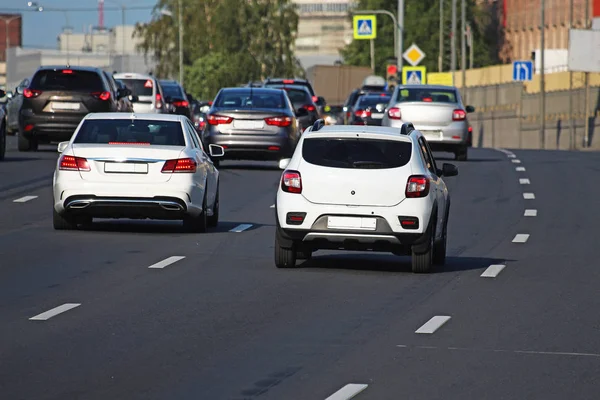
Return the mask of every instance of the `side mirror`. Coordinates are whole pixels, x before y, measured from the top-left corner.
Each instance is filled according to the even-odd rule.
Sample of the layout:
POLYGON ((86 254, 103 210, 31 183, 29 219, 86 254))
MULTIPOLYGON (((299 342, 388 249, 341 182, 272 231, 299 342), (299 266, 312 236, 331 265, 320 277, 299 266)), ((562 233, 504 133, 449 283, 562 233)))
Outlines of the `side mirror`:
POLYGON ((308 112, 305 107, 301 107, 297 109, 295 114, 296 114, 297 117, 301 117, 308 116, 308 112))
POLYGON ((8 92, 7 91, 6 96, 8 99, 12 99, 13 98, 13 94, 12 92, 8 92))
POLYGON ((57 147, 57 149, 58 153, 62 153, 66 149, 69 144, 69 141, 63 141, 65 142, 60 142, 57 147))
POLYGON ((0 98, 7 96, 7 92, 3 90, 0 90, 0 98))
POLYGON ((467 113, 471 113, 475 112, 475 107, 470 105, 467 105, 466 107, 466 111, 467 113))
POLYGON ((446 163, 445 162, 442 166, 442 170, 437 172, 441 172, 441 176, 447 177, 456 176, 458 175, 458 167, 452 164, 446 163))
POLYGON ((129 96, 129 100, 132 102, 137 102, 139 101, 139 97, 136 95, 132 95, 134 94, 130 95, 129 96))
POLYGON ((285 159, 281 159, 279 162, 279 169, 284 170, 287 168, 291 160, 292 159, 287 158, 285 159))
POLYGON ((119 89, 117 94, 119 99, 125 97, 130 96, 132 93, 130 89, 126 88, 122 88, 120 89, 119 89))
POLYGON ((326 103, 326 101, 324 97, 320 96, 318 96, 317 99, 317 104, 321 106, 325 105, 326 103))
POLYGON ((17 87, 15 91, 18 95, 22 95, 24 90, 24 87, 17 87))
POLYGON ((224 148, 221 146, 213 144, 210 144, 209 147, 209 153, 211 157, 220 157, 224 156, 225 152, 224 148))

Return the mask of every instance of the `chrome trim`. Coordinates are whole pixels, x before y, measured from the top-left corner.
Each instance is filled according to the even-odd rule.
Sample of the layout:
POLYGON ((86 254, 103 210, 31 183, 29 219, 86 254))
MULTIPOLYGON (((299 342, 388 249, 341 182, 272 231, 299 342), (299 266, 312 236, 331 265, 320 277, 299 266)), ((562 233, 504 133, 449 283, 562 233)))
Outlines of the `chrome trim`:
POLYGON ((159 206, 165 210, 170 211, 184 211, 184 207, 180 204, 174 201, 150 199, 142 200, 120 199, 95 199, 92 198, 88 199, 79 199, 73 200, 65 204, 65 209, 83 209, 88 207, 94 203, 112 203, 117 204, 121 203, 138 204, 153 204, 159 206))
POLYGON ((127 159, 119 158, 92 158, 86 157, 88 160, 106 162, 126 163, 129 162, 140 162, 151 163, 164 162, 167 160, 165 159, 160 159, 138 158, 125 158, 127 159))
POLYGON ((336 233, 316 232, 314 233, 309 233, 304 237, 303 241, 307 242, 322 239, 335 242, 342 242, 348 239, 354 239, 362 243, 373 243, 383 241, 394 244, 400 245, 401 243, 399 239, 392 235, 378 235, 343 233, 336 233))

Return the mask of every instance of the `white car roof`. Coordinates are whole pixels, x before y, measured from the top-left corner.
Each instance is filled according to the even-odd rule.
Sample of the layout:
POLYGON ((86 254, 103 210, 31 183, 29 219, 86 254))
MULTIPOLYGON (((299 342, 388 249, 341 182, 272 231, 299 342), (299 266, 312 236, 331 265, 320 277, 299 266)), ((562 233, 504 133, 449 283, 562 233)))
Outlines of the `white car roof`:
POLYGON ((156 77, 147 74, 133 73, 124 72, 122 73, 117 73, 112 76, 116 79, 122 79, 126 78, 135 79, 147 80, 150 79, 155 81, 156 77))
POLYGON ((85 116, 85 120, 112 119, 119 119, 124 120, 139 119, 161 121, 183 121, 188 118, 182 115, 172 114, 139 113, 132 113, 117 112, 113 113, 91 113, 85 116))
POLYGON ((371 126, 336 125, 323 126, 323 127, 316 131, 309 130, 304 134, 306 138, 315 137, 340 137, 362 134, 371 138, 375 138, 378 137, 385 140, 390 140, 411 141, 410 135, 401 135, 401 131, 400 128, 389 127, 371 126))

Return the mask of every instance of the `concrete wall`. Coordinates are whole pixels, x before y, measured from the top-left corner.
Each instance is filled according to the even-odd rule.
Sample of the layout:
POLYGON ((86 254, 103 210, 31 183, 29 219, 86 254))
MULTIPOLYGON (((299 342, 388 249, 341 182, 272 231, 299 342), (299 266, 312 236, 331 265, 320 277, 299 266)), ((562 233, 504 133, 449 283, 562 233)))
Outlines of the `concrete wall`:
MULTIPOLYGON (((473 146, 478 147, 501 147, 515 149, 542 149, 540 114, 540 93, 527 93, 522 85, 517 83, 466 89, 466 103, 476 106, 476 112, 468 116, 473 129, 473 146)), ((585 124, 585 91, 581 89, 570 91, 558 91, 546 94, 546 110, 544 144, 543 148, 563 150, 574 149, 589 149, 600 150, 600 87, 591 87, 590 92, 589 113, 590 117, 588 138, 586 145, 585 124), (570 101, 572 101, 572 114, 570 110, 570 101)))

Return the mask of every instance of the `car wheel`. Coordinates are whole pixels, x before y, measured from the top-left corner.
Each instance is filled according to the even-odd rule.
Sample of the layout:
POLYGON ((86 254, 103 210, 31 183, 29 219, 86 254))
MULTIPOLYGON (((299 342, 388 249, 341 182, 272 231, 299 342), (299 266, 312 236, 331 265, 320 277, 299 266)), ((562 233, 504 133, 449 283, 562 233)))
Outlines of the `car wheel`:
POLYGON ((219 189, 217 185, 217 190, 215 200, 213 207, 213 213, 211 216, 207 217, 207 222, 208 226, 213 228, 218 226, 219 214, 219 189))
POLYGON ((312 250, 300 250, 296 252, 296 256, 297 260, 310 260, 312 257, 312 250))
POLYGON ((19 130, 18 139, 18 150, 22 152, 33 151, 37 151, 38 147, 38 142, 36 138, 31 138, 29 139, 24 137, 21 131, 22 130, 19 130))
POLYGON ((433 264, 438 265, 444 265, 446 260, 447 240, 447 235, 446 228, 444 228, 444 232, 440 240, 434 244, 433 253, 433 264))
POLYGON ((274 254, 275 264, 277 268, 293 268, 296 264, 296 260, 297 256, 296 251, 293 247, 288 249, 280 246, 279 241, 277 235, 275 239, 274 254))
POLYGON ((206 232, 207 224, 207 220, 206 209, 205 205, 206 201, 205 200, 201 212, 198 216, 189 215, 185 216, 183 220, 183 226, 185 230, 191 233, 202 233, 206 232))
POLYGON ((433 261, 433 254, 435 246, 434 240, 435 236, 435 227, 433 227, 432 231, 429 238, 429 243, 428 247, 426 251, 422 253, 416 253, 412 250, 412 273, 426 273, 430 272, 432 267, 433 261))
POLYGON ((73 230, 77 228, 77 224, 76 224, 75 220, 65 215, 60 215, 53 207, 53 228, 56 230, 73 230))
POLYGON ((467 161, 468 155, 467 157, 468 151, 466 147, 461 149, 455 153, 455 159, 458 161, 467 161))
POLYGON ((2 127, 0 130, 0 161, 4 160, 6 151, 6 126, 4 123, 2 127))

